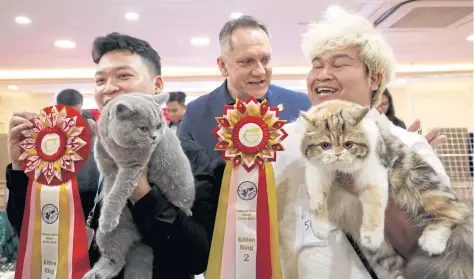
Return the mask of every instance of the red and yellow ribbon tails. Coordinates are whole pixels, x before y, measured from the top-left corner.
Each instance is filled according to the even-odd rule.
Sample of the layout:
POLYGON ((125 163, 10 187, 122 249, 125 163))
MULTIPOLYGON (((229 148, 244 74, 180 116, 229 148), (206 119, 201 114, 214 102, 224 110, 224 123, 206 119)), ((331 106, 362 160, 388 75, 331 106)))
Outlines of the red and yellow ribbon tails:
POLYGON ((222 158, 227 161, 221 188, 208 268, 206 272, 206 279, 282 279, 279 251, 276 195, 276 191, 272 164, 276 159, 276 152, 285 150, 280 142, 288 136, 282 128, 287 121, 278 119, 279 112, 278 108, 269 107, 267 99, 260 103, 256 99, 251 97, 245 103, 237 99, 236 105, 225 105, 223 117, 217 117, 218 126, 213 130, 213 134, 218 138, 218 143, 214 149, 222 151, 222 158))
POLYGON ((25 208, 20 239, 20 246, 15 275, 15 279, 80 279, 90 268, 84 216, 77 184, 76 175, 88 158, 90 147, 90 132, 87 125, 79 112, 69 107, 58 105, 41 109, 39 116, 32 121, 34 127, 26 132, 24 140, 20 143, 23 153, 20 158, 25 173, 30 179, 27 191, 25 208))

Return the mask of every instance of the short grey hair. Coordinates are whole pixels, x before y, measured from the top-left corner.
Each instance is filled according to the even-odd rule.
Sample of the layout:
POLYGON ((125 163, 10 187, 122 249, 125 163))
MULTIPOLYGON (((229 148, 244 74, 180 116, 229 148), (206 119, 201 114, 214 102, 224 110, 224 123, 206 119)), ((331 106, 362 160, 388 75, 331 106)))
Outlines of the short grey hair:
POLYGON ((231 40, 232 34, 236 29, 241 28, 251 28, 260 29, 266 33, 270 39, 270 33, 269 35, 268 27, 262 22, 252 17, 253 16, 244 15, 237 18, 228 20, 221 29, 219 35, 219 55, 221 56, 225 55, 228 51, 232 50, 231 40))

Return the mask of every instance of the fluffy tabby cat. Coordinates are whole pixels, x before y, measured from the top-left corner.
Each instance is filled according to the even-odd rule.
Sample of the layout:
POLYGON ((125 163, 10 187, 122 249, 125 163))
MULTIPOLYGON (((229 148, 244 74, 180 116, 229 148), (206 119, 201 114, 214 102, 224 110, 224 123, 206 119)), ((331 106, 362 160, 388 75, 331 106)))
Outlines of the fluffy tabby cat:
POLYGON ((191 209, 195 196, 194 180, 190 164, 175 133, 170 130, 166 124, 160 108, 168 99, 168 94, 151 95, 136 93, 122 95, 109 102, 105 107, 98 123, 98 139, 95 145, 95 157, 99 170, 104 176, 104 197, 96 240, 102 255, 91 271, 86 274, 84 278, 111 278, 117 275, 125 265, 125 278, 152 278, 153 266, 153 256, 151 248, 140 243, 140 235, 133 221, 131 213, 126 204, 138 183, 140 174, 144 168, 148 165, 148 180, 150 184, 160 188, 169 201, 184 211, 190 217, 191 209))
POLYGON ((318 223, 314 229, 316 235, 325 239, 329 231, 329 220, 357 239, 373 264, 379 264, 389 271, 391 278, 424 279, 464 279, 473 278, 473 249, 472 210, 471 206, 460 201, 452 191, 449 184, 444 183, 434 169, 419 155, 414 152, 391 133, 392 125, 386 117, 382 116, 376 118, 366 117, 369 108, 342 101, 333 100, 312 108, 309 112, 301 114, 308 123, 301 147, 303 153, 307 160, 306 177, 310 199, 310 207, 318 223), (413 225, 425 229, 418 242, 420 247, 406 264, 403 259, 384 238, 385 210, 389 199, 396 203, 407 212, 413 225))

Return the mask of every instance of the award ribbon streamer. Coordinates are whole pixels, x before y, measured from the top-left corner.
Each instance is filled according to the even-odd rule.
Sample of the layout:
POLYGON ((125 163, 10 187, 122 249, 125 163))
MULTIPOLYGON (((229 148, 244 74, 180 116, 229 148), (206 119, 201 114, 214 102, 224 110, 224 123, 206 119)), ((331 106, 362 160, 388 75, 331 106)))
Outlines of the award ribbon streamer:
POLYGON ((222 151, 222 158, 227 161, 221 188, 208 267, 206 274, 206 279, 282 279, 279 251, 277 210, 276 201, 276 188, 272 164, 276 159, 276 152, 285 150, 280 142, 288 136, 282 128, 286 121, 278 119, 278 108, 268 107, 267 99, 260 103, 252 97, 245 102, 237 100, 235 105, 228 105, 224 107, 224 116, 216 118, 218 125, 212 132, 220 140, 214 149, 222 151))
POLYGON ((77 182, 76 175, 87 159, 90 149, 90 133, 87 125, 81 115, 72 108, 59 105, 45 108, 40 111, 39 117, 32 120, 34 127, 26 131, 25 138, 19 145, 24 152, 19 158, 26 175, 30 178, 28 186, 20 240, 19 252, 15 274, 15 279, 30 279, 34 278, 49 279, 80 279, 90 268, 87 245, 85 222, 77 182))

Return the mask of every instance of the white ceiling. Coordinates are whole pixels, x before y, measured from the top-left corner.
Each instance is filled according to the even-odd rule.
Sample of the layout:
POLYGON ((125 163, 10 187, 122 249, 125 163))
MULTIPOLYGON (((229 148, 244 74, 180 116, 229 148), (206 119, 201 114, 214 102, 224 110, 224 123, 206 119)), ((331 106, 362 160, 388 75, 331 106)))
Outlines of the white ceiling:
MULTIPOLYGON (((85 0, 79 1, 65 0, 0 0, 0 70, 34 68, 89 68, 93 67, 90 55, 91 45, 94 37, 115 31, 132 35, 149 41, 161 54, 164 67, 214 67, 217 53, 217 38, 219 30, 233 11, 253 15, 268 24, 273 36, 274 66, 302 66, 307 65, 300 52, 300 35, 304 30, 304 24, 318 19, 322 11, 332 4, 338 4, 355 11, 359 12, 373 21, 383 13, 401 1, 373 0, 297 0, 291 1, 253 0, 162 0, 158 1, 146 0, 85 0), (75 49, 58 49, 53 46, 53 42, 59 39, 70 39, 75 41, 77 45, 75 49), (190 39, 195 36, 208 36, 212 43, 203 47, 196 47, 190 44, 190 39), (33 22, 27 26, 21 26, 15 23, 14 18, 20 15, 27 15, 33 22), (137 21, 132 22, 124 20, 124 14, 131 11, 138 13, 141 18, 137 21)), ((405 5, 379 26, 394 48, 399 62, 403 64, 458 63, 472 63, 472 43, 466 40, 467 36, 472 34, 472 13, 459 19, 448 27, 417 29, 409 28, 395 29, 390 27, 414 8, 422 6, 453 7, 472 7, 472 1, 440 0, 424 0, 405 5)), ((418 25, 424 21, 429 22, 431 11, 417 13, 414 18, 419 19, 418 25)))

